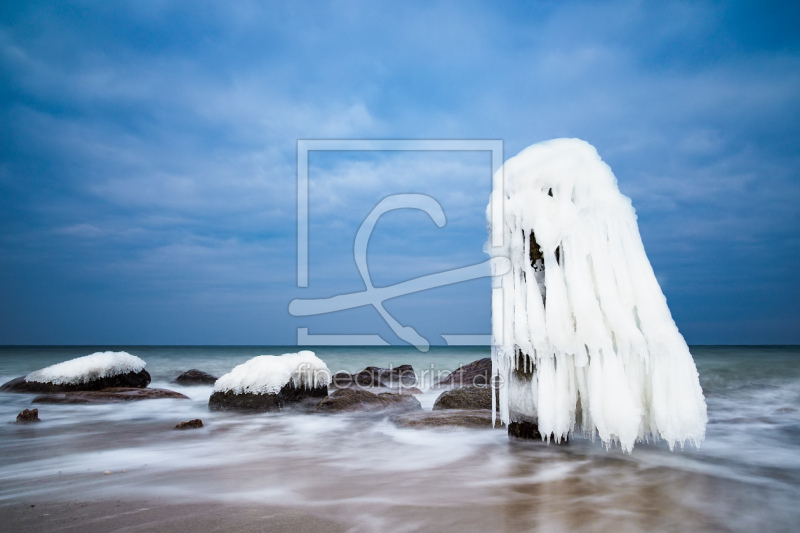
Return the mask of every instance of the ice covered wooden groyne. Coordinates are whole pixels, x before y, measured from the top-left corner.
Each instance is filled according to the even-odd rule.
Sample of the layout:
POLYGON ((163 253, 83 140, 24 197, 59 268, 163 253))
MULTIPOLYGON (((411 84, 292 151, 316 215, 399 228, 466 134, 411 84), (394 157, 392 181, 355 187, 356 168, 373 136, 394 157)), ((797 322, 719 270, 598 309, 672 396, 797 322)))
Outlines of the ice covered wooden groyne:
POLYGON ((707 414, 696 368, 686 343, 676 326, 644 250, 631 201, 620 193, 615 176, 591 145, 578 139, 556 139, 531 146, 503 164, 504 186, 493 191, 488 213, 491 234, 502 231, 502 246, 486 247, 493 256, 509 257, 512 267, 501 279, 501 289, 492 293, 493 373, 501 379, 499 415, 503 423, 535 423, 543 438, 564 438, 575 432, 599 437, 607 446, 616 443, 629 452, 637 440, 656 438, 665 440, 671 448, 689 441, 698 446, 704 438, 707 414), (491 212, 503 212, 503 226, 491 228, 491 212))

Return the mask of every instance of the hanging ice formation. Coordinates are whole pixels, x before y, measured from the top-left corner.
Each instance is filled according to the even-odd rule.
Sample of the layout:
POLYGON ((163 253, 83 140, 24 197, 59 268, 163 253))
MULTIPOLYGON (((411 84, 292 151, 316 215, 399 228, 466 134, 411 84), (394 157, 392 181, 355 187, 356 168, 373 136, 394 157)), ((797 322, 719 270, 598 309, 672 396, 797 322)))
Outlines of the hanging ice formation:
POLYGON ((697 446, 703 441, 707 419, 706 408, 695 365, 685 341, 676 326, 644 250, 631 201, 620 193, 615 176, 591 145, 578 139, 558 139, 532 145, 503 165, 505 188, 493 191, 487 215, 491 232, 502 232, 502 246, 492 248, 493 238, 486 246, 491 255, 510 258, 511 270, 500 278, 501 288, 492 292, 493 372, 500 377, 499 410, 501 421, 535 423, 543 437, 558 440, 575 432, 598 437, 608 446, 617 443, 629 453, 637 440, 664 439, 671 447, 688 441, 697 446), (498 208, 503 215, 503 227, 491 227, 491 213, 498 208))

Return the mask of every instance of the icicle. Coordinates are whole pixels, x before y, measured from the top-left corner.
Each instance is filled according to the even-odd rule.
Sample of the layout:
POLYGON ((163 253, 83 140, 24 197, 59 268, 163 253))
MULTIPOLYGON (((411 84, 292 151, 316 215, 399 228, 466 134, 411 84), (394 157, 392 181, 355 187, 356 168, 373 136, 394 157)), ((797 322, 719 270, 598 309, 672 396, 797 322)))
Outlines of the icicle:
POLYGON ((502 232, 503 247, 486 246, 492 255, 510 258, 512 269, 502 277, 501 290, 492 293, 493 373, 501 382, 498 407, 501 422, 536 421, 545 440, 565 438, 576 431, 599 437, 607 448, 616 443, 628 453, 638 440, 663 438, 671 448, 688 440, 698 446, 704 438, 707 414, 697 372, 686 343, 676 327, 642 245, 631 201, 619 192, 615 176, 590 144, 576 139, 559 139, 531 146, 504 164, 505 189, 493 191, 488 213, 491 232, 502 232), (502 207, 504 224, 492 229, 489 213, 502 207))

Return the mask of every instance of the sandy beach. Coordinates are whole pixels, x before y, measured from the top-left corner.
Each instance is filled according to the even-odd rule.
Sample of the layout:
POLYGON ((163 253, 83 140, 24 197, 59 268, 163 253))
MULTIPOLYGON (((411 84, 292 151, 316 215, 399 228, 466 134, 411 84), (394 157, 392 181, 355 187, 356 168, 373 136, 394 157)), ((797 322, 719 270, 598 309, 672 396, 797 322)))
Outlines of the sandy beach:
POLYGON ((348 529, 341 524, 304 512, 283 508, 256 505, 242 506, 206 502, 200 503, 171 504, 153 500, 79 500, 59 502, 11 503, 0 506, 0 519, 5 530, 23 533, 47 531, 96 533, 112 531, 134 532, 139 531, 157 532, 186 531, 220 532, 225 531, 252 532, 269 531, 279 533, 339 532, 348 529))

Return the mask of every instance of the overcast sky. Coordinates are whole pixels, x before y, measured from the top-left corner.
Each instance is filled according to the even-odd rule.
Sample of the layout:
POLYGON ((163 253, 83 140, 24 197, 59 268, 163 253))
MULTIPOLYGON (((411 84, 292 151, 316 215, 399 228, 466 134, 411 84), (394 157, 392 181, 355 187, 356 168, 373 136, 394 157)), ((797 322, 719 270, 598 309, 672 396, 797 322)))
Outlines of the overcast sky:
MULTIPOLYGON (((800 343, 800 223, 800 12, 794 3, 534 2, 310 2, 3 2, 0 19, 0 344, 295 344, 299 326, 314 334, 345 333, 378 334, 393 343, 401 343, 371 307, 308 318, 291 317, 286 309, 293 298, 322 297, 364 289, 352 256, 353 237, 361 221, 383 196, 415 191, 433 196, 446 212, 447 224, 439 229, 423 212, 393 211, 380 220, 370 243, 370 268, 376 286, 484 261, 485 212, 491 181, 490 156, 481 152, 312 153, 309 165, 310 197, 309 288, 297 288, 296 197, 297 139, 501 139, 507 159, 535 141, 575 136, 594 144, 637 209, 643 242, 679 327, 691 344, 800 343)), ((490 285, 483 279, 391 300, 386 306, 401 323, 413 326, 435 344, 442 334, 488 334, 490 285)))

